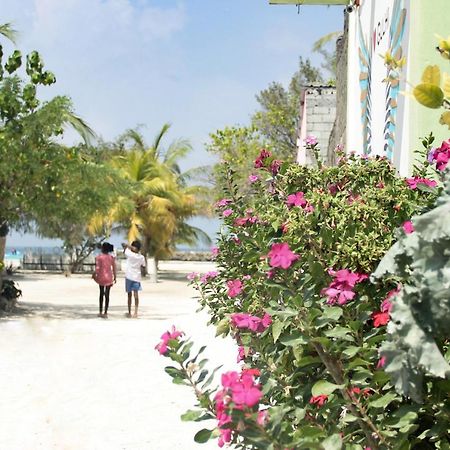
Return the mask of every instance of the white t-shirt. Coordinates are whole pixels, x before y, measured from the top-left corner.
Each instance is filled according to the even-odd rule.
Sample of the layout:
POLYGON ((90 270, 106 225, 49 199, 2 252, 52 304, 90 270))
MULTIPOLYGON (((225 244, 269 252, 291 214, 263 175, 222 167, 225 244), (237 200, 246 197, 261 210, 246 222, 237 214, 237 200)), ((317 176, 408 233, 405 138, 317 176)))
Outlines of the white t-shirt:
POLYGON ((127 259, 126 266, 125 277, 132 281, 141 281, 141 267, 145 267, 145 260, 144 256, 138 253, 133 252, 128 248, 126 248, 124 253, 127 259))

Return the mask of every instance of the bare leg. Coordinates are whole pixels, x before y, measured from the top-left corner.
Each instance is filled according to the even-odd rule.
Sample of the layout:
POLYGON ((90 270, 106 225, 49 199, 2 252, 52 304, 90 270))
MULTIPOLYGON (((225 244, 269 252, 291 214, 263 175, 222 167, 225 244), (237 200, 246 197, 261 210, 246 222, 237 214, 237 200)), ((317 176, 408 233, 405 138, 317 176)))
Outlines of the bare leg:
POLYGON ((105 289, 105 303, 104 316, 107 317, 108 310, 109 304, 110 292, 111 286, 106 286, 105 289))
POLYGON ((128 315, 131 316, 131 310, 132 296, 132 292, 129 292, 127 293, 128 297, 128 315))
POLYGON ((135 311, 133 317, 137 318, 138 316, 139 298, 138 291, 134 291, 135 305, 135 311))
POLYGON ((103 304, 104 290, 104 286, 99 286, 99 316, 103 315, 102 314, 103 304))

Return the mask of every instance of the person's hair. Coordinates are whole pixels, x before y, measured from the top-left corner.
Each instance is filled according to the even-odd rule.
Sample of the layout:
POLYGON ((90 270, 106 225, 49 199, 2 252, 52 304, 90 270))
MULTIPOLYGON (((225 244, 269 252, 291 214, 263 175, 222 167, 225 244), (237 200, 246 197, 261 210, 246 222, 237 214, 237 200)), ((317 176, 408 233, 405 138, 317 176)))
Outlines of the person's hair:
POLYGON ((139 251, 141 248, 141 242, 137 240, 136 240, 131 243, 131 246, 135 248, 139 251))
POLYGON ((108 253, 112 251, 113 251, 113 247, 110 243, 106 242, 103 242, 101 246, 101 249, 102 253, 108 253))

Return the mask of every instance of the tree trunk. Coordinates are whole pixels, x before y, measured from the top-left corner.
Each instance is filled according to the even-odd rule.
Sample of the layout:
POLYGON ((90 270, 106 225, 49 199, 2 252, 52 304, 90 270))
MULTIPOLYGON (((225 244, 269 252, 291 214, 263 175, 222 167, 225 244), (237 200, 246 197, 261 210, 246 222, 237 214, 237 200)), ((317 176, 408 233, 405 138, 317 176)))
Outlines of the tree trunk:
MULTIPOLYGON (((6 248, 6 239, 9 229, 8 225, 7 225, 6 221, 4 221, 0 220, 0 264, 3 265, 4 261, 5 254, 6 248)), ((3 277, 4 271, 4 267, 0 267, 0 294, 2 291, 3 277)))
POLYGON ((158 263, 156 258, 152 257, 151 257, 147 259, 147 261, 148 273, 150 281, 156 283, 158 282, 158 263))

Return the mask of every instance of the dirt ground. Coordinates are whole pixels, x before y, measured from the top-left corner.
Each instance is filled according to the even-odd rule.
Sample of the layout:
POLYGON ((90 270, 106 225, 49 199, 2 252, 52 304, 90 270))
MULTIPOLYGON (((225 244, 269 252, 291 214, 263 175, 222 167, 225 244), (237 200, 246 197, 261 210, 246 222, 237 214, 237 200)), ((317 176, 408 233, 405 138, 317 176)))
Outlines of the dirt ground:
POLYGON ((0 450, 19 450, 53 449, 62 450, 123 450, 216 449, 218 444, 214 441, 199 446, 192 440, 196 431, 211 424, 205 423, 181 422, 180 415, 194 405, 195 399, 189 388, 172 384, 170 377, 162 370, 170 361, 153 350, 161 334, 173 324, 195 340, 197 347, 207 343, 206 357, 210 358, 212 368, 224 363, 223 371, 236 368, 236 346, 230 341, 214 337, 214 329, 206 325, 208 316, 203 312, 196 312, 198 305, 194 298, 195 292, 186 283, 185 274, 193 270, 204 272, 212 268, 206 263, 167 263, 162 266, 160 283, 154 284, 144 280, 139 319, 126 318, 126 297, 123 278, 119 277, 117 285, 112 288, 109 319, 98 318, 97 286, 89 276, 72 276, 68 278, 55 274, 19 274, 15 277, 24 293, 18 311, 9 317, 0 318, 0 374, 2 383, 0 406, 0 450))

